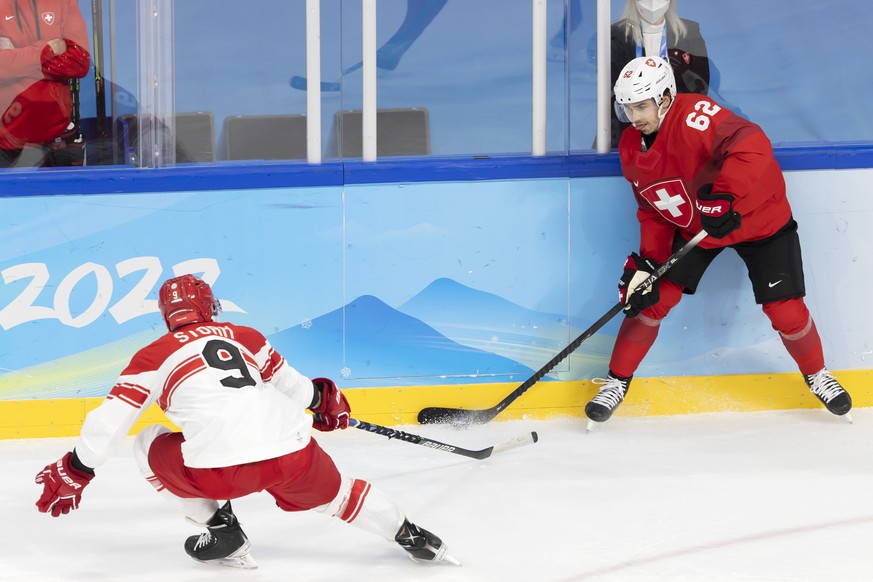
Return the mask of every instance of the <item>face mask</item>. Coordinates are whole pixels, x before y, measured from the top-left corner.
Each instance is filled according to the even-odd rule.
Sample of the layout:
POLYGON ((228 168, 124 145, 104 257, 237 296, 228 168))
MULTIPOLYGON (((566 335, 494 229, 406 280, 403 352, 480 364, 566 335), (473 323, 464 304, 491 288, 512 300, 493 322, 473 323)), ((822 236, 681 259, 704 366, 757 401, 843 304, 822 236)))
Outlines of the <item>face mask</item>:
POLYGON ((651 24, 656 24, 661 20, 668 9, 670 4, 670 0, 635 0, 637 9, 642 19, 651 24))

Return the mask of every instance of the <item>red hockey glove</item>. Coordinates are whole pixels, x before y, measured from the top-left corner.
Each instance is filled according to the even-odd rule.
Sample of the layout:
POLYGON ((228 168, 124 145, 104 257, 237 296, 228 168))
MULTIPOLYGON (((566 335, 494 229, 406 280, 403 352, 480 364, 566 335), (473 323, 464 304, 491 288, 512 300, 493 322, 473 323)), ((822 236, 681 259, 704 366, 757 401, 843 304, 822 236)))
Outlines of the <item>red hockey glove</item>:
POLYGON ((698 199, 697 206, 700 212, 701 227, 711 236, 715 238, 723 238, 741 226, 741 215, 733 210, 734 195, 726 193, 712 193, 713 184, 704 184, 698 190, 698 199))
POLYGON ((332 380, 325 378, 316 378, 312 380, 316 392, 320 397, 316 406, 311 409, 315 415, 313 427, 320 431, 331 431, 337 429, 344 429, 349 426, 350 418, 350 406, 346 398, 332 380))
POLYGON ((634 251, 628 257, 624 266, 624 272, 618 284, 620 302, 625 305, 624 312, 627 317, 635 317, 643 310, 659 302, 659 280, 644 288, 637 289, 638 285, 644 281, 657 270, 658 264, 649 258, 641 257, 634 251))
POLYGON ((68 452, 55 463, 47 465, 36 477, 36 483, 43 485, 43 492, 36 504, 39 511, 45 513, 50 512, 54 518, 78 508, 81 498, 82 491, 95 476, 81 471, 72 466, 71 462, 72 452, 68 452))

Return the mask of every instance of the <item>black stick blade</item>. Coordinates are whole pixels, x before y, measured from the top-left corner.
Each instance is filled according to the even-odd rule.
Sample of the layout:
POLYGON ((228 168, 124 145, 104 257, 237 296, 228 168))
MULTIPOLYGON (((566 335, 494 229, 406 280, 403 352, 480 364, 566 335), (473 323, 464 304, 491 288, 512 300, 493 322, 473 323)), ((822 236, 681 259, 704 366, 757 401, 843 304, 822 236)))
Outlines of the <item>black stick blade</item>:
POLYGON ((491 420, 494 415, 488 410, 470 410, 439 407, 426 407, 419 412, 417 417, 420 424, 450 424, 458 428, 464 428, 476 424, 483 424, 491 420))

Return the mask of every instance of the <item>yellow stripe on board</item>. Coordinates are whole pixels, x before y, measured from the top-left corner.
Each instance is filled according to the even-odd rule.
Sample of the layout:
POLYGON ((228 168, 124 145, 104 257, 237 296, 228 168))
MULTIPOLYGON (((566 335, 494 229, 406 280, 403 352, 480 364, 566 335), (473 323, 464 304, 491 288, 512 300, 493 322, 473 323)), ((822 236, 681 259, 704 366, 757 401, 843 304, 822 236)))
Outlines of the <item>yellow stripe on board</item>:
MULTIPOLYGON (((634 379, 625 402, 615 414, 619 416, 647 416, 712 412, 743 412, 821 407, 819 401, 810 393, 799 373, 761 375, 701 376, 634 379)), ((382 425, 414 424, 419 410, 427 406, 461 407, 471 409, 488 408, 498 403, 519 385, 506 383, 491 384, 423 386, 349 389, 344 392, 352 405, 352 417, 382 425)), ((0 439, 74 436, 78 434, 87 412, 100 404, 103 398, 72 398, 67 399, 0 401, 0 439)), ((538 383, 500 414, 497 419, 542 419, 559 416, 582 416, 585 403, 596 393, 598 387, 590 381, 556 381, 538 383)), ((873 370, 833 372, 836 377, 851 394, 855 407, 873 406, 873 370)), ((133 427, 132 434, 149 424, 162 423, 174 428, 158 407, 153 405, 133 427)))

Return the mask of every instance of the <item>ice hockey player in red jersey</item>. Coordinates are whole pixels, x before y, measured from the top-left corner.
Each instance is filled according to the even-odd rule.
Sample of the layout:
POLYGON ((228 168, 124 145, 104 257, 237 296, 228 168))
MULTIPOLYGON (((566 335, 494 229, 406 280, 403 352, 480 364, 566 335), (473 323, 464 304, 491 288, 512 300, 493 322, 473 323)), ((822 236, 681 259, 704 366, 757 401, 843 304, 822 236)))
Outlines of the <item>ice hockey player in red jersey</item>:
POLYGON ((640 251, 627 257, 618 291, 626 317, 619 328, 606 379, 594 380, 602 385, 598 393, 584 408, 591 422, 605 422, 624 399, 633 375, 657 337, 660 322, 679 301, 683 293, 693 294, 706 268, 725 247, 735 250, 746 264, 755 297, 797 365, 809 387, 831 413, 845 416, 851 409, 852 399, 826 368, 819 334, 804 301, 805 285, 797 227, 786 194, 784 179, 768 138, 758 126, 732 113, 704 95, 678 92, 670 64, 658 57, 639 57, 626 64, 614 86, 617 113, 632 125, 623 131, 618 147, 623 175, 631 184, 638 206, 637 216, 640 223, 640 251), (708 236, 652 286, 641 289, 635 288, 701 229, 708 236))
POLYGON ((204 533, 187 538, 184 549, 196 561, 242 568, 258 567, 250 554, 250 544, 229 501, 265 489, 285 512, 316 510, 398 543, 414 561, 458 563, 438 537, 410 522, 393 500, 366 481, 344 477, 311 435, 311 427, 324 431, 348 428, 351 408, 342 392, 327 378, 308 379, 290 366, 261 333, 248 327, 214 321, 221 308, 209 285, 191 274, 167 280, 160 289, 158 305, 169 332, 136 353, 104 401, 87 416, 74 449, 46 467, 35 478, 44 487, 36 508, 56 517, 78 508, 84 488, 149 405, 156 401, 182 432, 173 432, 161 425, 152 425, 137 433, 133 451, 143 476, 162 496, 182 510, 188 520, 207 529, 204 533))

